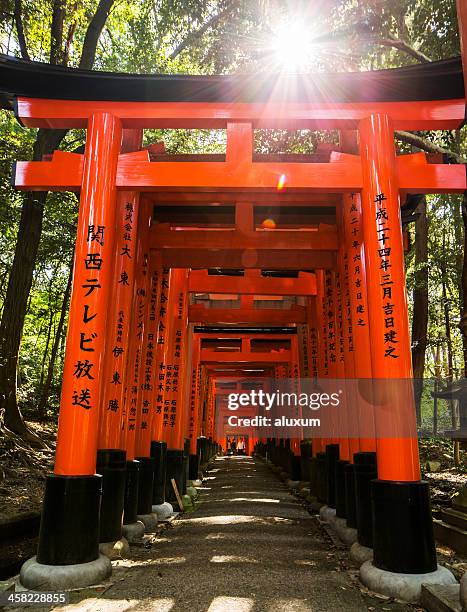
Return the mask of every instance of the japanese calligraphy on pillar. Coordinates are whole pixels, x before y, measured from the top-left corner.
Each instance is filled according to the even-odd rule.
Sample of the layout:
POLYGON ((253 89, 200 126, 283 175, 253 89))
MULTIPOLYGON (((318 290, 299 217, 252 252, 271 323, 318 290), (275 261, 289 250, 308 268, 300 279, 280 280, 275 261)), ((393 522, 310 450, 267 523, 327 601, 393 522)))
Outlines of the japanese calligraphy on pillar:
POLYGON ((325 302, 326 306, 325 319, 325 323, 327 330, 328 367, 326 368, 329 374, 330 369, 333 368, 333 374, 335 369, 335 365, 337 361, 337 353, 336 322, 335 311, 336 307, 334 295, 333 276, 332 272, 330 270, 326 270, 324 275, 325 293, 325 302))
POLYGON ((102 225, 96 225, 92 223, 87 226, 86 242, 88 251, 83 259, 76 258, 75 266, 80 268, 85 277, 85 281, 81 285, 80 290, 82 301, 81 329, 79 333, 77 358, 73 365, 73 371, 74 387, 71 397, 71 405, 85 410, 89 410, 96 406, 97 385, 89 385, 90 381, 95 380, 97 370, 93 355, 95 351, 94 343, 99 335, 94 323, 99 314, 104 317, 104 313, 99 313, 97 294, 102 287, 98 274, 101 270, 104 263, 104 249, 106 233, 106 227, 102 225))
POLYGON ((349 264, 349 257, 347 251, 345 251, 343 259, 344 283, 344 309, 343 318, 345 327, 344 332, 344 337, 347 343, 347 349, 349 353, 354 352, 353 326, 352 317, 352 310, 350 290, 349 285, 350 281, 349 264))
POLYGON ((307 378, 310 374, 310 366, 309 343, 309 337, 308 330, 306 325, 298 325, 298 331, 300 343, 300 349, 301 365, 303 376, 307 378))
POLYGON ((360 197, 357 193, 352 193, 349 199, 346 200, 346 205, 348 209, 346 217, 351 227, 346 229, 350 234, 350 245, 351 251, 350 255, 349 268, 350 279, 354 286, 355 305, 354 308, 355 313, 354 324, 363 327, 367 326, 366 295, 364 295, 364 287, 363 278, 365 271, 362 250, 362 241, 361 208, 360 197))
POLYGON ((110 348, 107 352, 106 361, 102 383, 103 401, 103 411, 100 432, 100 447, 120 447, 119 439, 120 431, 124 425, 126 416, 124 398, 124 392, 126 385, 126 366, 128 354, 128 345, 136 258, 134 249, 138 211, 138 194, 120 193, 117 199, 117 231, 115 248, 114 269, 113 277, 114 281, 113 296, 108 314, 108 329, 106 346, 110 348))
POLYGON ((116 216, 116 173, 121 140, 121 124, 118 118, 106 112, 97 112, 90 115, 88 120, 81 189, 73 273, 73 286, 71 294, 67 339, 60 406, 59 429, 54 469, 56 475, 87 475, 95 472, 99 414, 101 402, 101 382, 105 357, 105 344, 107 332, 107 310, 110 299, 114 252, 116 216))
POLYGON ((335 280, 335 288, 336 320, 336 338, 337 360, 338 371, 335 373, 341 376, 345 376, 344 369, 345 358, 344 337, 344 325, 343 306, 342 283, 341 271, 336 271, 334 276, 335 280))
POLYGON ((322 335, 322 347, 320 347, 320 351, 322 356, 322 369, 321 376, 329 376, 329 346, 327 312, 328 312, 327 305, 326 289, 324 287, 324 294, 320 300, 321 319, 322 327, 321 325, 322 335))
POLYGON ((139 373, 138 405, 140 412, 138 422, 138 433, 137 446, 139 456, 149 456, 153 430, 152 425, 155 414, 155 403, 157 390, 155 380, 155 367, 158 318, 158 312, 160 304, 160 278, 162 270, 157 257, 148 255, 150 259, 148 269, 147 295, 145 312, 144 339, 142 346, 142 361, 139 373))
POLYGON ((190 401, 190 409, 188 419, 188 437, 190 440, 190 446, 191 452, 196 451, 196 443, 200 404, 201 388, 202 366, 199 359, 200 344, 199 339, 195 338, 193 341, 192 367, 191 376, 190 401))
POLYGON ((169 286, 169 280, 170 268, 164 268, 160 277, 160 291, 157 334, 157 342, 156 361, 158 373, 157 376, 156 414, 158 419, 168 422, 168 406, 166 410, 164 404, 165 378, 166 365, 165 363, 166 353, 167 312, 167 306, 169 286))
POLYGON ((182 399, 185 390, 184 381, 180 375, 186 364, 186 349, 188 326, 188 272, 183 269, 172 269, 170 273, 167 314, 168 332, 165 336, 166 347, 165 356, 165 379, 163 384, 164 408, 162 426, 165 440, 172 444, 172 448, 181 448, 183 444, 183 438, 185 427, 182 399))
POLYGON ((394 313, 394 305, 392 302, 392 287, 394 283, 391 272, 391 228, 389 223, 387 207, 385 206, 386 196, 382 193, 377 193, 374 200, 376 204, 376 224, 379 247, 377 253, 379 260, 379 284, 381 289, 382 307, 384 318, 384 342, 385 348, 384 357, 395 359, 399 358, 398 350, 397 346, 398 342, 398 333, 396 329, 394 313))

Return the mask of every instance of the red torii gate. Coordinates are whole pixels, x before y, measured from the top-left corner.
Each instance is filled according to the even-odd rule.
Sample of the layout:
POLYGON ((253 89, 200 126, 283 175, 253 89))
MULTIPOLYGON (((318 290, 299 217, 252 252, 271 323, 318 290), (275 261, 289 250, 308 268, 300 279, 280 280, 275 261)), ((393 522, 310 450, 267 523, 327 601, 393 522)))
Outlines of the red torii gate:
MULTIPOLYGON (((181 101, 177 98, 161 101, 79 100, 44 99, 20 96, 16 100, 16 114, 24 126, 50 128, 87 128, 85 155, 55 151, 50 161, 16 163, 13 184, 21 190, 80 190, 80 206, 54 477, 48 478, 36 572, 44 566, 96 563, 98 579, 108 574, 109 566, 98 556, 100 479, 95 476, 100 412, 103 396, 101 375, 106 366, 107 317, 113 312, 114 291, 127 269, 114 270, 113 261, 128 256, 136 220, 132 217, 123 238, 117 233, 117 202, 136 205, 123 213, 134 212, 140 194, 137 249, 128 259, 136 258, 132 324, 136 335, 130 342, 130 368, 127 385, 126 431, 116 450, 131 450, 135 443, 144 445, 142 459, 149 459, 151 442, 166 442, 179 461, 184 451, 183 404, 188 385, 164 381, 161 401, 175 407, 169 419, 154 416, 151 428, 137 407, 132 414, 131 386, 135 387, 135 403, 141 407, 142 355, 148 356, 151 331, 144 313, 150 308, 149 291, 157 287, 155 318, 160 338, 162 320, 166 340, 159 364, 184 369, 188 346, 188 273, 181 267, 208 267, 229 262, 233 267, 326 270, 319 276, 316 321, 318 375, 339 378, 410 379, 412 373, 404 276, 400 197, 410 193, 462 193, 466 188, 465 168, 430 162, 425 154, 395 155, 394 130, 457 129, 464 122, 465 100, 457 88, 453 99, 419 99, 415 68, 403 71, 411 98, 363 100, 319 100, 312 81, 306 81, 300 93, 306 102, 278 100, 279 81, 269 99, 258 102, 223 100, 181 101), (360 154, 335 151, 328 162, 309 160, 254 160, 252 132, 257 128, 358 130, 360 154), (254 232, 251 203, 268 193, 277 194, 285 189, 318 203, 338 197, 338 228, 320 226, 316 232, 254 232), (225 195, 237 201, 236 227, 230 232, 200 229, 180 232, 149 227, 147 203, 158 199, 153 194, 170 192, 175 201, 225 195), (151 160, 150 151, 137 150, 142 128, 227 128, 227 146, 225 160, 151 160), (353 355, 343 331, 343 295, 348 296, 356 346, 365 347, 366 353, 353 355), (345 258, 349 267, 358 260, 358 286, 346 277, 345 258), (224 254, 226 238, 234 241, 224 254), (122 137, 134 145, 122 147, 122 137), (163 297, 171 308, 160 306, 163 297), (132 421, 141 425, 137 433, 132 421)), ((390 407, 395 434, 387 438, 376 423, 378 479, 374 484, 375 566, 378 570, 424 574, 437 569, 430 519, 427 484, 421 482, 416 437, 397 435, 398 423, 414 421, 412 398, 394 396, 390 407), (406 527, 403 555, 400 551, 401 516, 406 527)), ((25 569, 21 575, 24 586, 38 586, 25 569)), ((334 453, 336 440, 323 441, 324 449, 334 453)))

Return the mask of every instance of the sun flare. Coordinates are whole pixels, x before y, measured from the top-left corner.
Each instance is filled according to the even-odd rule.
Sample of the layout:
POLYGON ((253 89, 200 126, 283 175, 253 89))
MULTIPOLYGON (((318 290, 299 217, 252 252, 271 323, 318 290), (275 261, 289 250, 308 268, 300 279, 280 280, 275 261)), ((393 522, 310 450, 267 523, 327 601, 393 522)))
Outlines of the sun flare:
POLYGON ((271 43, 272 57, 273 61, 277 67, 284 71, 291 72, 300 72, 307 69, 314 55, 314 49, 311 40, 312 38, 310 30, 305 24, 296 21, 282 23, 275 29, 271 43))

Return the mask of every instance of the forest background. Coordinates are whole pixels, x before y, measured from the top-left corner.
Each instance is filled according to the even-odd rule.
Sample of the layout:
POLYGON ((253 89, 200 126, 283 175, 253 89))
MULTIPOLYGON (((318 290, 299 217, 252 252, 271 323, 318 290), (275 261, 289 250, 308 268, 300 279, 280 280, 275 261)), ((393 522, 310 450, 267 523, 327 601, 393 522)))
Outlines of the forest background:
MULTIPOLYGON (((0 0, 0 52, 26 60, 97 70, 152 74, 159 73, 222 74, 297 71, 304 72, 366 70, 397 67, 454 57, 460 53, 455 0, 145 0, 0 0), (307 40, 296 40, 287 49, 277 43, 296 23, 307 40)), ((25 194, 14 190, 9 181, 14 160, 38 159, 55 148, 81 152, 85 134, 80 130, 48 131, 22 128, 8 110, 0 113, 0 432, 13 431, 34 443, 34 437, 25 426, 23 416, 36 420, 57 420, 78 206, 77 196, 69 193, 25 194)), ((464 256, 467 239, 467 206, 463 198, 452 194, 413 198, 404 209, 404 223, 410 237, 406 266, 412 329, 412 348, 415 376, 448 380, 465 376, 467 357, 467 260, 464 256)), ((397 144, 401 150, 421 150, 441 154, 448 163, 465 163, 467 155, 465 132, 460 131, 397 133, 397 144)), ((163 140, 169 153, 220 152, 226 149, 224 131, 182 130, 145 130, 145 144, 163 140)), ((319 141, 338 142, 336 134, 301 130, 294 133, 268 130, 255 132, 255 151, 274 153, 290 152, 313 153, 319 141)), ((433 401, 426 392, 418 416, 426 430, 432 429, 433 401)))

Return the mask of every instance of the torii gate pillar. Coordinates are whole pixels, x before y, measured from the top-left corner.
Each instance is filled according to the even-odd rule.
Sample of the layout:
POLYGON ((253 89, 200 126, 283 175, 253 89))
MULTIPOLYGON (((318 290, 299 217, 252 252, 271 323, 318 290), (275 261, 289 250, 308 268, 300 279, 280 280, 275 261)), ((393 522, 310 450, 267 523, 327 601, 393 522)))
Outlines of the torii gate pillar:
POLYGON ((361 577, 364 583, 374 589, 380 573, 426 574, 437 570, 428 483, 420 481, 420 473, 413 394, 411 382, 412 372, 404 266, 404 255, 400 212, 399 189, 393 127, 388 116, 376 114, 362 120, 359 128, 363 179, 362 201, 363 225, 369 308, 371 313, 370 328, 370 341, 374 386, 374 391, 379 397, 375 421, 377 441, 378 480, 372 482, 374 550, 374 563, 368 562, 362 566, 361 577))
POLYGON ((111 282, 116 213, 116 174, 122 134, 120 119, 107 112, 99 112, 91 115, 88 124, 74 263, 74 270, 62 388, 54 475, 48 477, 43 507, 37 557, 30 560, 21 568, 21 583, 24 587, 57 590, 72 583, 74 587, 86 586, 91 582, 99 582, 111 575, 111 564, 108 558, 99 554, 99 512, 103 478, 95 474, 99 423, 101 370, 104 356, 107 308, 111 292, 111 282), (85 563, 91 573, 81 571, 81 565, 85 563), (50 566, 68 566, 54 571, 50 566))

